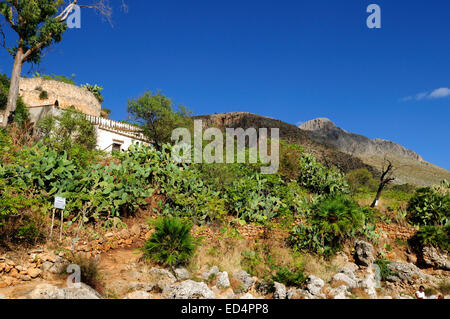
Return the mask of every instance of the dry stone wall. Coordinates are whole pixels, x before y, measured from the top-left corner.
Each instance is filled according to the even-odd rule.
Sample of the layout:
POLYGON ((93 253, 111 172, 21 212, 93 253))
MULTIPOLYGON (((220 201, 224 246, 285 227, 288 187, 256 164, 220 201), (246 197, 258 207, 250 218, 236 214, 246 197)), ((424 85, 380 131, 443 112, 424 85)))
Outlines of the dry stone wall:
POLYGON ((54 105, 57 100, 60 108, 65 109, 73 106, 78 110, 88 115, 96 116, 100 116, 101 104, 93 94, 85 89, 77 86, 58 81, 50 80, 45 80, 41 78, 20 78, 19 93, 25 103, 31 108, 50 105, 54 105), (46 91, 48 96, 46 99, 41 99, 40 96, 42 91, 46 91))

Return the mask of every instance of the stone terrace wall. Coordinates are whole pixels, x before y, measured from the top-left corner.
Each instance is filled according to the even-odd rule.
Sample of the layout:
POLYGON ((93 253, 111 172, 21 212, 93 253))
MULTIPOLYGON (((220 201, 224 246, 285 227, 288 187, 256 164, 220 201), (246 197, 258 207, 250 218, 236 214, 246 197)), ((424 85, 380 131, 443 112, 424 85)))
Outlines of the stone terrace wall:
POLYGON ((78 110, 88 115, 96 116, 100 116, 101 104, 92 93, 82 88, 73 85, 58 81, 50 80, 46 80, 39 78, 20 78, 19 93, 25 103, 30 107, 35 107, 47 105, 53 105, 57 100, 60 108, 64 109, 73 106, 78 110), (48 99, 42 100, 39 97, 42 91, 38 89, 40 88, 48 93, 48 99))

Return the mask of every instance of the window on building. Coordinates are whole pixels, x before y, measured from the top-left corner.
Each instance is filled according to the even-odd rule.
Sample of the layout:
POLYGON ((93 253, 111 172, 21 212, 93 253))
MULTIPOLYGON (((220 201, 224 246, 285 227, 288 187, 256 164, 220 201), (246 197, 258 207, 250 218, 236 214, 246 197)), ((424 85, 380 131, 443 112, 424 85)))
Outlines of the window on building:
POLYGON ((116 151, 119 152, 121 151, 121 147, 122 145, 118 143, 113 143, 112 146, 112 151, 116 151))

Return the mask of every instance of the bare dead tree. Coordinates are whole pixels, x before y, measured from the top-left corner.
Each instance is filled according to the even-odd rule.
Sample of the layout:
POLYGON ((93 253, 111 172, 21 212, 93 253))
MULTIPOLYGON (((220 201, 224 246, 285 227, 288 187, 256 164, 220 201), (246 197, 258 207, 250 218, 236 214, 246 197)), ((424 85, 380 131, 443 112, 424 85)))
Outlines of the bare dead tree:
POLYGON ((384 188, 388 185, 393 181, 395 180, 395 177, 393 177, 394 170, 394 166, 390 160, 385 157, 383 161, 382 172, 380 178, 380 183, 375 198, 370 207, 372 207, 372 208, 376 206, 379 199, 384 188))

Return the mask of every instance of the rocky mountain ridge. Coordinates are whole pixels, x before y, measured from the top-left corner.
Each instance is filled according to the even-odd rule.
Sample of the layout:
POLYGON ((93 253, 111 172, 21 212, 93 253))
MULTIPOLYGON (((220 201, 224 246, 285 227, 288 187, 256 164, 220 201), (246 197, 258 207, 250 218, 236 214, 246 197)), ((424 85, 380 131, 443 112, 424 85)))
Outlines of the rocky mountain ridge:
POLYGON ((341 151, 355 155, 362 155, 366 156, 379 155, 393 155, 423 162, 424 161, 422 157, 413 151, 408 149, 401 145, 394 142, 378 138, 373 139, 357 134, 349 132, 341 128, 336 126, 333 122, 326 118, 317 118, 302 124, 298 127, 307 132, 308 136, 315 141, 335 148, 341 151))

